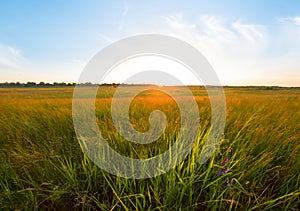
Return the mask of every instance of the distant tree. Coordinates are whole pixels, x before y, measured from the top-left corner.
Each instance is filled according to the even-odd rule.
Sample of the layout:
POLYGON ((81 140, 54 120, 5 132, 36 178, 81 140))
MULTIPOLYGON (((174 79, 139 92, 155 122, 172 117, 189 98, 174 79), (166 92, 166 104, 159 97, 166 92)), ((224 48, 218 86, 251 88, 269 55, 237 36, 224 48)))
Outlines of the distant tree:
POLYGON ((17 85, 13 82, 11 82, 7 85, 10 87, 15 87, 17 85))
POLYGON ((77 84, 75 83, 67 83, 66 86, 75 86, 77 84))
POLYGON ((36 83, 34 82, 27 82, 25 85, 25 87, 35 87, 36 85, 36 83))

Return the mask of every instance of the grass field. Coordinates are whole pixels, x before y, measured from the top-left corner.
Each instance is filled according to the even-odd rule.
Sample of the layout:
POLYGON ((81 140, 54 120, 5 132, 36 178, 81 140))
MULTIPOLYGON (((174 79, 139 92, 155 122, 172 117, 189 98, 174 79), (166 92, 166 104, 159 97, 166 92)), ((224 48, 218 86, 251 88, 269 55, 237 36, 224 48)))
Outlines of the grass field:
MULTIPOLYGON (((202 165, 196 162, 210 127, 210 113, 209 100, 204 89, 192 87, 201 115, 201 131, 192 151, 183 162, 165 174, 153 178, 137 180, 117 177, 102 170, 85 156, 76 138, 72 120, 72 98, 73 88, 0 88, 0 209, 27 210, 162 210, 200 210, 204 209, 221 210, 300 210, 300 89, 264 90, 252 88, 225 88, 227 104, 227 115, 225 132, 218 149, 208 162, 202 165)), ((100 90, 96 103, 96 115, 101 132, 111 146, 120 153, 129 157, 140 158, 152 157, 166 150, 176 139, 177 123, 179 111, 175 102, 169 97, 160 93, 152 92, 142 93, 131 104, 131 122, 137 130, 146 132, 149 128, 148 115, 154 109, 160 108, 172 120, 167 125, 164 135, 156 142, 145 146, 132 143, 124 140, 117 133, 110 118, 110 101, 115 88, 106 86, 100 90)))

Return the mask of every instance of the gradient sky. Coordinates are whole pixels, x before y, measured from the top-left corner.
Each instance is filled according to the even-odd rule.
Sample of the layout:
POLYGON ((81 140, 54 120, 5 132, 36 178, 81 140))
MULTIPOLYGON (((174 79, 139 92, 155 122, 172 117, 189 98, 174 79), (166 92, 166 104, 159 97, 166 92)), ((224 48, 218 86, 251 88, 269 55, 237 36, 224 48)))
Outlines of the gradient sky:
POLYGON ((199 49, 211 64, 217 73, 223 85, 267 85, 300 86, 300 1, 276 1, 267 0, 237 1, 229 0, 219 1, 213 0, 183 1, 133 1, 57 0, 34 1, 30 0, 2 0, 0 8, 0 82, 33 81, 56 82, 76 82, 86 63, 100 50, 112 42, 128 36, 146 33, 155 33, 171 35, 186 41, 199 49))

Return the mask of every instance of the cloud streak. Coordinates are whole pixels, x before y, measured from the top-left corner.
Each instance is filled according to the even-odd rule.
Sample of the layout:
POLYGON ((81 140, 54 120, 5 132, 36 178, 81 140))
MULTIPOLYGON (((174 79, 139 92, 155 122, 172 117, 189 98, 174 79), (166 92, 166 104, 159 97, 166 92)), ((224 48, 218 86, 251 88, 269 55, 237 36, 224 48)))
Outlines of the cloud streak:
POLYGON ((294 17, 281 17, 277 18, 278 21, 283 22, 289 22, 295 25, 300 26, 300 17, 296 16, 294 17))
POLYGON ((20 49, 11 46, 0 44, 0 69, 20 69, 26 60, 23 56, 20 49))

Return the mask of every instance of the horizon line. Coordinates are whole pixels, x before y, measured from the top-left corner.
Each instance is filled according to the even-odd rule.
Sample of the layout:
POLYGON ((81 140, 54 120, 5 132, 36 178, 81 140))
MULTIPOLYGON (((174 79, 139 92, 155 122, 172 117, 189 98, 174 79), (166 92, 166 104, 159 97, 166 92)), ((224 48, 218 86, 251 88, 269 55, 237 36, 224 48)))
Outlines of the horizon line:
POLYGON ((6 81, 4 82, 0 82, 0 87, 1 85, 8 86, 24 86, 26 89, 26 85, 33 86, 41 87, 44 86, 77 86, 75 85, 90 86, 88 85, 94 86, 98 85, 99 86, 106 86, 104 85, 111 86, 117 86, 121 85, 130 86, 163 86, 167 87, 178 86, 178 87, 183 86, 195 86, 204 87, 208 86, 223 87, 228 87, 226 88, 235 87, 263 87, 284 88, 300 88, 300 85, 263 85, 265 84, 257 85, 250 84, 240 85, 228 85, 230 84, 222 85, 212 85, 192 84, 185 85, 181 84, 171 84, 173 85, 161 84, 141 83, 119 83, 115 82, 109 83, 102 83, 82 82, 81 83, 75 82, 44 82, 42 81, 38 82, 34 81, 20 82, 19 81, 15 82, 10 82, 6 81))

